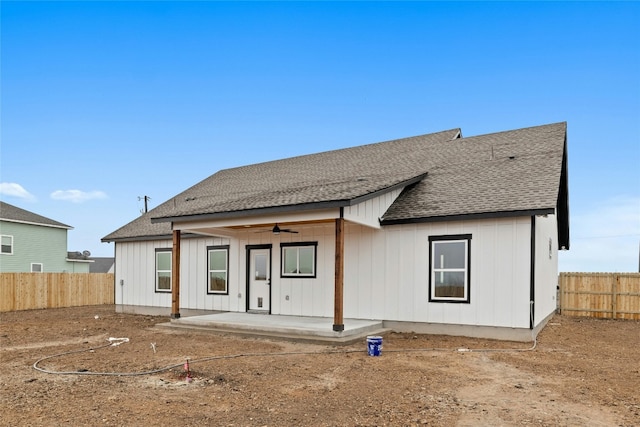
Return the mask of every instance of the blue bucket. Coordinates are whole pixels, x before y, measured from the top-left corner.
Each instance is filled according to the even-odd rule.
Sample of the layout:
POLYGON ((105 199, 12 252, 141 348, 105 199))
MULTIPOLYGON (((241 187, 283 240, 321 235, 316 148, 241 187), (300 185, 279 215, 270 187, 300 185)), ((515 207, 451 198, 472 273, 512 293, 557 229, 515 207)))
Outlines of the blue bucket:
POLYGON ((380 336, 367 336, 367 348, 369 356, 380 356, 382 351, 382 347, 383 338, 380 336))

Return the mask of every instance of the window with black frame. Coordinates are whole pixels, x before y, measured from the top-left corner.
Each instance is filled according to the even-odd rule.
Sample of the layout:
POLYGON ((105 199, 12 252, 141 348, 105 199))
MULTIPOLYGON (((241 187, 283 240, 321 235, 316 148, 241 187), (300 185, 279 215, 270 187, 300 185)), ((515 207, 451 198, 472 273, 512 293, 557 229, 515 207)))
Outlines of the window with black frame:
POLYGON ((317 261, 316 256, 317 242, 301 242, 296 243, 281 243, 281 277, 285 278, 289 277, 316 278, 316 269, 317 261))
POLYGON ((207 293, 211 294, 228 294, 228 260, 229 246, 213 246, 207 247, 208 283, 207 293))
POLYGON ((156 249, 156 271, 155 292, 171 292, 172 288, 171 285, 172 273, 172 251, 169 249, 156 249))
POLYGON ((429 302, 470 302, 470 249, 471 235, 451 235, 449 236, 433 236, 429 237, 430 249, 430 269, 429 292, 429 302))

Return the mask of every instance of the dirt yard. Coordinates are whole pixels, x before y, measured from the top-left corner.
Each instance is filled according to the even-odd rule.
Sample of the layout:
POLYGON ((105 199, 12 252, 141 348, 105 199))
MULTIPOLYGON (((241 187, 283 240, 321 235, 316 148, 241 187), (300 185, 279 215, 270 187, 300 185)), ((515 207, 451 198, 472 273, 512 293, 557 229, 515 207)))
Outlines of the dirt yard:
POLYGON ((603 320, 555 316, 538 337, 537 347, 530 352, 531 344, 450 337, 390 333, 384 336, 384 348, 381 357, 368 357, 364 341, 355 345, 338 347, 266 340, 218 334, 169 331, 154 326, 168 318, 116 314, 113 305, 0 313, 0 426, 104 425, 117 426, 179 425, 184 426, 504 426, 640 426, 640 322, 603 320), (32 367, 41 358, 63 353, 67 354, 39 361, 38 368, 67 374, 44 373, 32 367), (109 345, 109 337, 130 339, 118 345, 109 345), (189 375, 184 365, 189 359, 189 375))

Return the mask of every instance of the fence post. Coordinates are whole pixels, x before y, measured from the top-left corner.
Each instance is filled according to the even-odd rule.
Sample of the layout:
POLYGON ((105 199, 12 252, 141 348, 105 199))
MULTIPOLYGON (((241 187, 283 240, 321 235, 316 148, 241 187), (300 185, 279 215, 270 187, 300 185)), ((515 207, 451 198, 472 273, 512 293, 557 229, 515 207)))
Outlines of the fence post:
POLYGON ((612 317, 613 319, 617 319, 617 292, 620 276, 621 275, 615 273, 614 278, 612 285, 613 288, 612 293, 612 317))
POLYGON ((559 291, 557 296, 558 300, 558 314, 562 314, 562 310, 563 302, 562 298, 563 292, 563 287, 564 277, 563 277, 565 273, 560 273, 559 280, 559 284, 558 289, 559 291))

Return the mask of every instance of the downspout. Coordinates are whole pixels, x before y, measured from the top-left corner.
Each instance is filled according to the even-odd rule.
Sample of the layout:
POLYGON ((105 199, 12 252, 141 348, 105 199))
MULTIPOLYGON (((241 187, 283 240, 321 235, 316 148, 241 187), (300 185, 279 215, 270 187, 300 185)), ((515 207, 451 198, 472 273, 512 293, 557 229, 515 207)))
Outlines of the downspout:
POLYGON ((171 318, 176 319, 180 318, 180 313, 179 309, 180 305, 180 254, 181 232, 178 228, 178 230, 173 229, 172 270, 172 301, 171 318))
POLYGON ((339 332, 344 331, 343 308, 343 292, 344 285, 343 281, 344 277, 344 212, 342 206, 340 209, 340 216, 335 221, 335 267, 334 300, 334 318, 333 331, 339 332))
POLYGON ((529 313, 529 317, 530 329, 534 328, 535 299, 535 269, 536 247, 535 243, 536 239, 536 217, 534 214, 531 218, 531 226, 530 249, 530 290, 529 313))
MULTIPOLYGON (((114 249, 113 256, 114 262, 113 267, 114 283, 114 287, 113 291, 114 295, 114 304, 116 307, 116 313, 117 311, 117 305, 118 307, 117 298, 117 266, 116 257, 117 249, 116 251, 117 243, 118 242, 114 242, 114 249)), ((123 301, 124 303, 124 292, 123 285, 122 287, 121 285, 120 290, 122 294, 121 303, 122 306, 124 306, 123 301)), ((124 283, 122 279, 121 279, 120 283, 124 283)))

